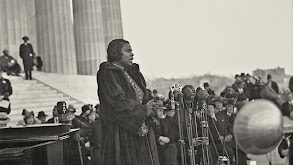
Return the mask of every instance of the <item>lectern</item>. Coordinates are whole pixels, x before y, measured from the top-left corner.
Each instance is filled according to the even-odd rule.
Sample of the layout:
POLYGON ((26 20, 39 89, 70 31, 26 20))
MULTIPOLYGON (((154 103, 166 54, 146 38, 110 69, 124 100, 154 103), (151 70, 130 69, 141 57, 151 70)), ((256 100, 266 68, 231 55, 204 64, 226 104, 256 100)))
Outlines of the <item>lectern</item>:
POLYGON ((70 129, 72 125, 62 124, 43 124, 39 125, 33 125, 25 127, 21 126, 0 128, 0 164, 19 165, 68 165, 68 141, 74 134, 79 129, 70 129))

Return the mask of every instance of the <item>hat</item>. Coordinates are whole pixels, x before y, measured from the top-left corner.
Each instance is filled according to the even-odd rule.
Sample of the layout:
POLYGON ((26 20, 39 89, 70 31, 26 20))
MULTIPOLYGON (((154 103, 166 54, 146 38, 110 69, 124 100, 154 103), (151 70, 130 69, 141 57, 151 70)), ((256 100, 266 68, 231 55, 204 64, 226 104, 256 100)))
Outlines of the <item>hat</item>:
POLYGON ((38 111, 38 115, 37 118, 49 116, 47 115, 46 115, 44 111, 40 111, 39 113, 38 111))
POLYGON ((209 87, 210 86, 208 82, 206 82, 202 85, 205 87, 209 87))
POLYGON ((69 104, 66 112, 71 112, 75 113, 76 111, 75 107, 73 106, 75 105, 70 104, 70 106, 69 104))
POLYGON ((224 104, 224 99, 223 101, 222 97, 219 96, 217 97, 213 100, 215 102, 213 103, 220 102, 224 104))
POLYGON ((243 77, 245 76, 245 73, 241 73, 240 76, 243 77))
POLYGON ((24 115, 24 120, 29 119, 32 115, 34 118, 34 112, 32 111, 28 111, 25 109, 24 108, 25 112, 23 113, 24 115))
POLYGON ((271 79, 272 77, 269 73, 267 76, 267 79, 271 79))
POLYGON ((3 49, 2 53, 3 52, 4 53, 8 51, 8 49, 3 49))
POLYGON ((163 105, 163 101, 159 100, 158 99, 155 105, 156 110, 157 109, 161 109, 165 110, 167 108, 163 105))
POLYGON ((251 77, 251 75, 247 73, 246 76, 247 77, 251 77))
POLYGON ((86 115, 90 114, 90 111, 93 110, 91 105, 90 104, 86 104, 82 106, 82 111, 81 115, 86 114, 86 115))
POLYGON ((228 99, 227 101, 227 105, 234 105, 235 101, 234 103, 234 99, 228 99))
POLYGON ((23 40, 28 40, 30 39, 26 36, 22 37, 23 40))
POLYGON ((240 77, 239 76, 237 73, 234 78, 240 77))
POLYGON ((9 119, 11 118, 7 117, 7 113, 5 112, 0 112, 0 124, 6 124, 11 120, 9 119))

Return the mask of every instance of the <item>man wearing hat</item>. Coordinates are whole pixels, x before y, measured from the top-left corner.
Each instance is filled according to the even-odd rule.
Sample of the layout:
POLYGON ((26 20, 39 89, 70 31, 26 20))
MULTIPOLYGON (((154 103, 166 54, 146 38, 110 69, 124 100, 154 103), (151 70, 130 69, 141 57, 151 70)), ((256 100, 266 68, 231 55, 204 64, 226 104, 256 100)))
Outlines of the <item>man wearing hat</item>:
MULTIPOLYGON (((219 111, 216 115, 217 120, 212 123, 208 123, 211 130, 216 147, 219 153, 222 154, 223 149, 223 145, 224 145, 229 157, 231 165, 234 165, 233 157, 235 156, 236 160, 236 162, 237 160, 239 165, 243 165, 246 164, 246 160, 247 158, 245 153, 241 150, 240 150, 238 146, 236 148, 236 143, 233 134, 233 124, 230 122, 234 122, 228 119, 233 116, 233 108, 234 100, 228 100, 227 102, 227 106, 226 110, 219 111), (216 136, 214 135, 217 134, 216 136)), ((223 104, 222 100, 218 99, 215 101, 217 105, 217 102, 223 104)))
POLYGON ((90 113, 93 109, 93 108, 91 104, 86 104, 82 106, 82 114, 81 112, 80 116, 76 116, 76 118, 80 120, 81 122, 85 122, 86 120, 86 116, 90 114, 90 113))
POLYGON ((242 101, 249 100, 250 96, 250 94, 248 90, 246 90, 248 89, 244 87, 245 82, 241 81, 243 80, 239 80, 235 82, 236 86, 236 89, 233 90, 239 94, 239 95, 237 99, 237 101, 242 101))
POLYGON ((215 96, 215 92, 211 89, 209 84, 210 83, 206 82, 202 85, 204 86, 204 90, 205 88, 210 96, 215 96))
POLYGON ((215 105, 215 113, 216 115, 219 111, 220 112, 224 110, 224 106, 222 105, 224 105, 224 101, 221 96, 217 96, 219 97, 216 97, 213 101, 215 105))
POLYGON ((35 54, 33 48, 33 47, 30 43, 26 42, 30 39, 26 36, 25 36, 21 39, 23 39, 24 43, 20 45, 20 51, 19 49, 20 56, 23 60, 23 64, 25 73, 26 80, 32 80, 33 61, 33 58, 35 54))
POLYGON ((276 82, 272 81, 272 77, 269 73, 267 76, 267 85, 271 87, 276 93, 277 94, 279 94, 279 90, 278 86, 276 82))
POLYGON ((285 91, 285 94, 284 92, 287 101, 282 104, 281 109, 283 115, 286 116, 287 116, 293 120, 293 96, 291 92, 289 91, 285 91))
MULTIPOLYGON (((283 138, 279 146, 278 147, 278 151, 281 158, 285 158, 286 155, 290 160, 289 163, 293 162, 293 133, 287 133, 283 138)), ((286 102, 282 104, 281 109, 283 116, 287 116, 283 118, 286 119, 284 118, 289 117, 289 120, 287 120, 292 122, 293 118, 293 96, 291 92, 292 91, 285 91, 285 94, 284 92, 287 101, 286 102)), ((286 124, 286 120, 284 120, 285 125, 286 124)))
POLYGON ((4 69, 1 66, 0 69, 0 112, 4 112, 8 114, 9 114, 11 110, 10 106, 9 97, 12 93, 12 87, 10 81, 7 79, 3 78, 4 69))
POLYGON ((160 164, 164 164, 169 165, 174 164, 178 164, 178 159, 177 161, 178 153, 178 148, 175 141, 175 133, 173 127, 172 127, 170 122, 166 117, 164 113, 167 108, 167 107, 164 106, 162 101, 160 100, 156 103, 155 107, 157 111, 157 115, 159 119, 159 123, 160 123, 158 127, 153 126, 153 129, 155 134, 155 138, 157 142, 158 153, 159 157, 160 164))
POLYGON ((6 127, 8 122, 11 120, 9 119, 11 118, 7 117, 7 113, 3 112, 0 112, 0 127, 6 127))
POLYGON ((43 124, 47 123, 46 122, 46 117, 49 115, 46 115, 44 111, 40 111, 39 113, 38 111, 38 116, 37 117, 41 122, 43 124))
POLYGON ((14 75, 18 76, 21 70, 20 66, 17 62, 13 57, 9 55, 9 51, 6 49, 4 49, 3 52, 3 56, 0 56, 0 66, 4 68, 4 69, 8 76, 9 75, 14 75))

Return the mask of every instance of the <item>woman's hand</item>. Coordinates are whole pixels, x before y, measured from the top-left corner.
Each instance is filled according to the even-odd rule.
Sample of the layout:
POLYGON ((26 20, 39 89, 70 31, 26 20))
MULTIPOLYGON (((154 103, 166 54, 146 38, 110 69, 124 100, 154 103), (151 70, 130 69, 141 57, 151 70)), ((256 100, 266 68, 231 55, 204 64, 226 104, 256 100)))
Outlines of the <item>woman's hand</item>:
POLYGON ((148 101, 145 105, 146 105, 147 112, 147 116, 150 116, 153 112, 153 106, 154 100, 152 100, 148 101))

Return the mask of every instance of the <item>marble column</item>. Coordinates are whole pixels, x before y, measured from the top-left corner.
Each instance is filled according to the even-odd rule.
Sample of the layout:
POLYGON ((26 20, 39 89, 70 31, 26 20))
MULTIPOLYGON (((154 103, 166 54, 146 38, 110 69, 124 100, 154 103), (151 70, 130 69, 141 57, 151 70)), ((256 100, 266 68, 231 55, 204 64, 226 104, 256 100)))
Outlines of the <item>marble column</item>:
POLYGON ((22 36, 28 36, 30 40, 29 41, 33 46, 34 50, 37 51, 38 49, 36 43, 36 28, 35 9, 34 0, 0 0, 0 25, 1 23, 0 30, 0 50, 2 55, 2 49, 8 49, 13 57, 18 60, 18 62, 22 67, 22 60, 19 55, 19 46, 23 43, 22 36))
POLYGON ((122 38, 123 38, 123 34, 122 23, 121 15, 120 0, 101 0, 102 12, 103 20, 104 32, 106 48, 108 46, 109 42, 113 40, 113 39, 122 38))
POLYGON ((38 45, 38 54, 42 57, 44 65, 43 67, 45 72, 57 73, 72 74, 76 74, 77 72, 76 57, 74 37, 73 27, 73 23, 71 11, 71 0, 35 0, 36 16, 37 43, 38 45))
POLYGON ((104 38, 104 33, 103 29, 102 16, 101 5, 100 0, 72 0, 73 8, 74 27, 75 43, 77 63, 77 68, 78 74, 92 75, 96 74, 99 67, 100 63, 106 61, 106 50, 104 38))

